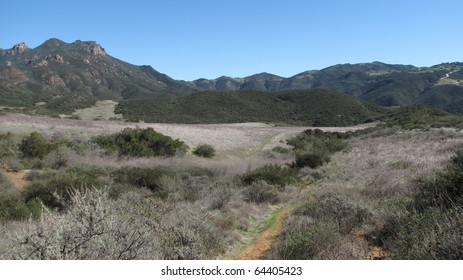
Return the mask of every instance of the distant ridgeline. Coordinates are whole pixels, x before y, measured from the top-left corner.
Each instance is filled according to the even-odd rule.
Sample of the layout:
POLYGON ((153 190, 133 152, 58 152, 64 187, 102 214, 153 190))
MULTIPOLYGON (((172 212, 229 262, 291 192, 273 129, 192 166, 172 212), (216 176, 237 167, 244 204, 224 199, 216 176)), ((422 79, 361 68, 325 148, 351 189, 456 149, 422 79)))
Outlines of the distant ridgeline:
POLYGON ((318 125, 333 123, 351 124, 374 116, 380 109, 362 101, 333 93, 342 93, 383 106, 400 106, 414 104, 425 104, 457 114, 463 114, 463 63, 446 63, 428 67, 417 67, 409 65, 388 65, 380 62, 336 65, 320 70, 308 71, 286 78, 266 73, 258 74, 243 78, 221 77, 213 80, 177 81, 149 66, 135 66, 108 55, 105 49, 94 41, 66 43, 57 39, 51 39, 31 50, 25 43, 19 43, 9 49, 0 49, 0 106, 25 107, 24 111, 31 111, 42 114, 71 113, 77 109, 93 106, 96 101, 108 99, 121 102, 118 109, 126 118, 150 121, 209 122, 262 121, 298 123, 318 125))

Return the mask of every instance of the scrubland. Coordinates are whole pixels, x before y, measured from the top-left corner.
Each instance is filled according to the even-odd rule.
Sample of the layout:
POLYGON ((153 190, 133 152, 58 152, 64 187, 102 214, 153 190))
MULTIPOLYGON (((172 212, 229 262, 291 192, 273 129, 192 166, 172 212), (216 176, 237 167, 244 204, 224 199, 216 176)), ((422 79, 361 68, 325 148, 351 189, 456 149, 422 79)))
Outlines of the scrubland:
MULTIPOLYGON (((278 212, 288 213, 275 243, 258 258, 285 259, 371 259, 460 258, 461 216, 458 151, 463 147, 463 131, 451 128, 407 129, 394 126, 384 126, 356 132, 345 132, 374 126, 353 127, 334 133, 310 130, 306 127, 276 126, 265 124, 182 125, 131 123, 114 121, 66 120, 16 115, 1 116, 0 156, 0 259, 224 259, 235 258, 259 237, 260 233, 272 225, 278 212), (21 172, 25 175, 21 186, 11 180, 10 173, 21 172), (194 153, 202 144, 209 145, 206 157, 194 153), (162 147, 163 152, 154 158, 149 150, 162 147), (445 192, 433 183, 445 181, 445 192), (149 127, 169 137, 165 138, 149 131, 149 127), (147 139, 134 132, 147 131, 147 139), (97 136, 110 137, 99 142, 97 136)), ((336 128, 324 129, 333 132, 336 128)))

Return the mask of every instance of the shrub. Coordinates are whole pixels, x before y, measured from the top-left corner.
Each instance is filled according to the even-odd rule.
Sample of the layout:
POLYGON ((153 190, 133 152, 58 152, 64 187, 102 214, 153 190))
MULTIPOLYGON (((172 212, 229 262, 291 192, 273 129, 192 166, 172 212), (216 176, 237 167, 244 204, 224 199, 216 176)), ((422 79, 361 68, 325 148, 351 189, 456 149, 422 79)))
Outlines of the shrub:
POLYGON ((47 172, 40 175, 37 173, 35 180, 28 185, 24 195, 26 202, 35 198, 40 199, 46 206, 63 210, 67 207, 70 200, 70 195, 73 191, 86 189, 92 187, 103 187, 107 182, 105 177, 106 173, 102 168, 86 165, 78 165, 59 172, 47 172))
POLYGON ((18 145, 17 141, 9 131, 7 134, 0 134, 0 158, 3 158, 9 156, 16 156, 18 149, 18 145))
POLYGON ((20 150, 25 157, 35 157, 42 158, 54 149, 54 145, 48 143, 40 132, 32 132, 31 134, 23 139, 20 145, 20 150))
POLYGON ((272 151, 278 153, 284 154, 288 154, 292 151, 288 148, 280 146, 277 146, 273 148, 272 151))
POLYGON ((153 191, 159 191, 162 187, 161 183, 160 178, 168 172, 164 169, 160 168, 151 168, 129 167, 122 167, 114 173, 115 181, 119 183, 124 183, 139 187, 147 188, 153 191))
POLYGON ((4 199, 0 200, 0 221, 4 221, 17 220, 17 221, 26 220, 30 218, 34 219, 38 219, 41 215, 43 209, 42 204, 39 199, 33 199, 27 202, 26 203, 17 199, 11 198, 9 199, 4 199))
POLYGON ((334 227, 329 225, 311 225, 305 221, 301 221, 297 226, 286 231, 281 236, 276 249, 274 249, 273 257, 276 259, 287 260, 304 260, 317 259, 320 254, 342 238, 341 237, 334 227))
POLYGON ((296 155, 296 160, 294 165, 299 168, 307 167, 307 166, 311 168, 316 168, 330 161, 330 159, 329 155, 325 152, 326 153, 320 152, 316 152, 318 153, 308 153, 304 154, 296 155))
POLYGON ((391 258, 408 259, 463 259, 463 247, 461 241, 463 229, 463 152, 459 151, 453 158, 445 171, 437 175, 434 179, 418 182, 420 185, 418 193, 412 201, 407 201, 398 213, 388 218, 384 226, 378 233, 378 242, 391 252, 391 258))
POLYGON ((111 135, 94 137, 94 141, 100 146, 110 152, 117 152, 121 155, 125 155, 137 157, 168 156, 172 156, 179 152, 185 152, 186 149, 184 143, 178 139, 174 140, 170 137, 159 133, 151 128, 142 129, 138 128, 134 129, 130 128, 126 128, 122 131, 111 135))
POLYGON ((22 226, 12 239, 15 249, 11 250, 9 258, 18 259, 99 259, 150 259, 161 258, 158 252, 159 244, 158 237, 152 233, 155 229, 154 224, 153 210, 157 205, 149 201, 135 205, 120 201, 116 204, 108 199, 107 191, 87 190, 82 192, 74 191, 71 195, 71 205, 67 212, 61 214, 54 212, 47 212, 39 222, 32 222, 22 226), (140 214, 140 207, 143 207, 143 214, 140 214))
POLYGON ((421 182, 422 186, 420 192, 415 199, 415 203, 414 207, 420 210, 424 210, 431 207, 451 208, 457 205, 459 206, 463 206, 463 151, 458 151, 456 155, 451 160, 451 162, 446 171, 440 174, 433 180, 421 182))
POLYGON ((349 234, 353 229, 361 227, 365 223, 369 221, 372 216, 372 214, 366 209, 347 201, 338 195, 332 194, 327 194, 322 196, 321 196, 317 202, 309 202, 305 204, 298 209, 299 213, 303 215, 308 216, 317 223, 331 224, 336 225, 338 231, 342 234, 349 234))
POLYGON ((210 145, 206 144, 202 144, 198 146, 194 149, 193 154, 194 154, 200 157, 209 158, 213 158, 215 155, 215 149, 210 145))
POLYGON ((270 185, 263 181, 253 183, 243 191, 245 197, 245 201, 249 202, 258 203, 258 204, 263 203, 271 203, 273 204, 279 202, 279 197, 278 190, 274 185, 270 185))
POLYGON ((293 169, 287 167, 267 164, 262 167, 247 173, 242 176, 242 182, 247 185, 260 181, 264 181, 272 185, 276 185, 280 187, 283 187, 288 184, 295 180, 297 175, 297 171, 293 169))
POLYGON ((313 168, 319 167, 325 163, 330 161, 330 157, 333 153, 344 149, 348 144, 341 139, 347 138, 348 135, 337 133, 324 132, 318 129, 313 130, 307 130, 295 137, 288 140, 287 143, 292 146, 296 154, 296 159, 294 166, 301 168, 308 166, 308 167, 313 168))

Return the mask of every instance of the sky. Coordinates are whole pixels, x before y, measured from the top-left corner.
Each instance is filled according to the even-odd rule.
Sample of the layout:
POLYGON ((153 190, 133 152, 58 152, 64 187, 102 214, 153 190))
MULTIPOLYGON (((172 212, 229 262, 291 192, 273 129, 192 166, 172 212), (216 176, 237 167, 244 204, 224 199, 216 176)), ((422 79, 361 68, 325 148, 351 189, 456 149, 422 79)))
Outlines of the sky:
POLYGON ((0 20, 0 48, 7 49, 20 42, 24 42, 31 48, 37 47, 49 38, 58 38, 68 43, 78 40, 96 41, 103 46, 109 55, 136 65, 149 65, 175 79, 190 80, 201 78, 213 79, 223 75, 233 77, 243 77, 258 73, 265 72, 287 77, 309 70, 321 69, 335 64, 379 61, 394 64, 411 64, 417 66, 429 66, 445 62, 463 61, 463 0, 420 1, 410 0, 343 1, 339 0, 312 1, 286 0, 238 0, 234 1, 208 0, 151 0, 109 1, 99 0, 57 1, 47 0, 35 1, 23 0, 3 2, 0 20))

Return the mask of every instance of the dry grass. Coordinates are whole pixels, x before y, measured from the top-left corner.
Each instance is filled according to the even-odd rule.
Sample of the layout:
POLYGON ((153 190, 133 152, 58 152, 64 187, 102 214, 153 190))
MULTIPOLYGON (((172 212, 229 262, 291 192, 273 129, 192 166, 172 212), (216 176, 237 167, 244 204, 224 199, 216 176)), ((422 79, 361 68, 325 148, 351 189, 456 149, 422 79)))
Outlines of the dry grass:
MULTIPOLYGON (((121 121, 108 121, 76 120, 14 114, 0 116, 0 132, 11 132, 24 135, 36 130, 49 135, 55 133, 67 134, 69 138, 90 137, 95 135, 115 133, 127 127, 133 128, 137 127, 144 128, 151 127, 158 132, 183 141, 192 148, 202 144, 212 145, 217 151, 218 158, 240 157, 241 158, 252 157, 264 151, 270 150, 276 146, 285 146, 283 141, 311 127, 277 126, 261 123, 219 124, 161 124, 133 123, 121 121)), ((350 127, 340 127, 318 128, 327 131, 351 131, 373 126, 373 124, 350 127)))
POLYGON ((414 192, 413 181, 419 178, 430 178, 445 167, 450 157, 454 155, 456 147, 463 145, 463 133, 459 132, 436 130, 426 132, 418 131, 404 131, 397 134, 376 138, 365 137, 351 141, 351 148, 334 156, 331 162, 319 171, 326 173, 326 180, 316 188, 319 193, 334 192, 340 192, 349 197, 359 196, 355 199, 370 200, 374 203, 385 202, 389 199, 397 199, 410 195, 414 192))
POLYGON ((115 108, 118 103, 114 101, 110 100, 105 100, 103 101, 97 101, 95 106, 88 108, 76 110, 73 115, 78 116, 83 120, 96 120, 94 119, 102 120, 119 119, 123 119, 123 116, 120 114, 115 114, 114 112, 115 108))
POLYGON ((312 189, 314 198, 306 199, 307 203, 304 207, 297 209, 289 218, 282 236, 272 249, 271 258, 284 258, 289 248, 300 248, 296 240, 308 248, 298 252, 299 256, 318 259, 353 259, 384 258, 388 254, 375 245, 375 236, 389 218, 399 214, 397 203, 412 199, 417 190, 417 180, 433 178, 439 172, 446 168, 450 158, 454 155, 457 149, 463 147, 463 132, 450 129, 437 129, 428 131, 400 131, 394 134, 386 133, 380 137, 375 137, 382 134, 377 132, 350 140, 350 147, 333 155, 331 162, 314 171, 306 172, 308 174, 317 174, 317 180, 312 189), (363 218, 359 224, 350 223, 352 209, 358 209, 363 218), (318 237, 324 244, 315 243, 318 237), (330 197, 335 197, 339 200, 326 200, 330 197), (343 225, 353 226, 346 229, 343 225), (305 240, 308 233, 311 237, 305 240), (342 209, 351 209, 347 212, 342 209))

